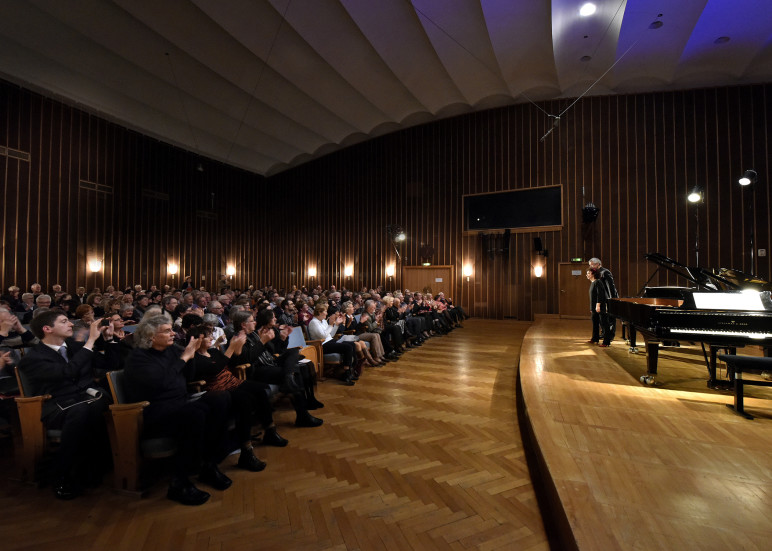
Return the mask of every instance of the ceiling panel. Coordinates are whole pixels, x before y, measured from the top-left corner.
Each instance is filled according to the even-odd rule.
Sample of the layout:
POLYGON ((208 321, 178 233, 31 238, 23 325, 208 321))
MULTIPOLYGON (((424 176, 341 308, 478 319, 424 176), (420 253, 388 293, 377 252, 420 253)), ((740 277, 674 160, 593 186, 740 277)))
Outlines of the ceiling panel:
POLYGON ((454 114, 499 105, 598 94, 629 93, 772 81, 772 11, 768 0, 597 0, 594 16, 579 16, 580 0, 256 0, 3 0, 0 22, 0 74, 9 79, 186 149, 261 174, 272 174, 369 137, 454 114))

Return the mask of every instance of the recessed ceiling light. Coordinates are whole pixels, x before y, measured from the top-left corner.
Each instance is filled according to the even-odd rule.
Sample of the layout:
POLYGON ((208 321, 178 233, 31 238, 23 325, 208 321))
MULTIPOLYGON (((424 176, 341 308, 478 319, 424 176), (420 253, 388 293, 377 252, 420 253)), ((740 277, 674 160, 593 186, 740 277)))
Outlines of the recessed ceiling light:
POLYGON ((714 43, 717 44, 721 44, 726 43, 730 41, 730 37, 726 36, 721 36, 714 40, 714 43))
POLYGON ((586 17, 591 15, 596 12, 596 5, 590 2, 588 2, 582 5, 579 12, 581 16, 586 17))
POLYGON ((662 27, 663 26, 663 22, 661 21, 654 21, 649 25, 649 29, 658 29, 662 27))

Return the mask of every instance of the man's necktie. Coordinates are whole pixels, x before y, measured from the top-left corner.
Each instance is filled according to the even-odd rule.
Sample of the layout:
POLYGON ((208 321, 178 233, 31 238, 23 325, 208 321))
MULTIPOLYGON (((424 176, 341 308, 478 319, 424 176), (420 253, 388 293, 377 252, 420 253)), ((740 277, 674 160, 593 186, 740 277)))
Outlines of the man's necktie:
POLYGON ((59 352, 62 357, 68 362, 69 361, 68 358, 67 350, 66 346, 62 346, 59 348, 59 352))

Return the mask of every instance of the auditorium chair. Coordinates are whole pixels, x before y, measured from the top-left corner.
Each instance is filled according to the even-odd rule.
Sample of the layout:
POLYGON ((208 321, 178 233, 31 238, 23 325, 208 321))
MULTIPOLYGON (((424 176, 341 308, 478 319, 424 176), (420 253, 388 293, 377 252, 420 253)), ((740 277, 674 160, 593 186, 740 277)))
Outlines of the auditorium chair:
POLYGON ((144 492, 140 480, 140 473, 143 459, 159 459, 173 456, 177 450, 176 442, 170 438, 142 438, 143 418, 142 410, 150 404, 146 401, 130 403, 128 400, 123 381, 124 375, 122 370, 108 372, 108 380, 114 404, 110 404, 110 417, 108 423, 108 430, 113 455, 114 469, 114 488, 119 491, 142 496, 144 492))
POLYGON ((17 456, 18 477, 24 482, 34 483, 39 477, 38 467, 43 456, 50 447, 57 445, 61 442, 61 430, 47 430, 41 420, 43 403, 51 398, 51 395, 29 396, 23 391, 27 382, 24 374, 15 367, 15 373, 19 389, 19 396, 15 398, 20 423, 22 442, 22 450, 17 456))

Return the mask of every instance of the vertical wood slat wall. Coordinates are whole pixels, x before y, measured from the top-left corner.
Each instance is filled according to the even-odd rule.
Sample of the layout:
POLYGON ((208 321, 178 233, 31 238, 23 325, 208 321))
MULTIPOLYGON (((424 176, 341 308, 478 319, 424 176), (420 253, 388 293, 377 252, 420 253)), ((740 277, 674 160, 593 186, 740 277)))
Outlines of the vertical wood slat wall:
MULTIPOLYGON (((539 109, 527 104, 468 114, 379 137, 267 178, 204 159, 15 86, 0 82, 0 146, 31 153, 29 162, 0 154, 3 194, 2 286, 32 283, 93 286, 173 283, 165 268, 172 260, 180 265, 180 276, 192 274, 196 283, 209 287, 230 262, 236 266, 235 286, 272 284, 278 287, 313 284, 354 287, 398 284, 401 265, 417 265, 422 245, 435 248, 432 263, 456 266, 456 300, 481 317, 531 319, 538 313, 558 313, 557 265, 574 257, 599 256, 613 271, 623 294, 635 294, 654 270, 641 256, 656 250, 687 264, 695 264, 696 208, 684 199, 696 184, 707 192, 699 217, 700 266, 749 268, 749 235, 753 227, 757 248, 770 249, 770 85, 763 85, 582 99, 561 120, 560 125, 543 143, 539 140, 551 123, 539 109), (562 183, 564 228, 557 232, 513 233, 506 244, 501 235, 462 235, 461 195, 562 183), (401 224, 410 238, 401 246, 395 281, 387 279, 385 267, 398 261, 384 229, 389 224, 401 224), (601 209, 597 222, 583 229, 580 208, 592 200, 601 209), (747 168, 757 169, 759 184, 741 190, 735 180, 747 168), (86 272, 86 260, 92 256, 104 259, 104 269, 95 275, 86 272), (532 238, 539 235, 550 256, 534 255, 532 238), (95 191, 80 186, 81 179, 108 187, 95 191), (461 271, 465 264, 473 264, 474 274, 468 283, 461 271), (545 276, 536 280, 530 267, 542 263, 545 276), (350 263, 355 273, 349 280, 342 272, 350 263), (312 281, 306 273, 311 265, 318 270, 312 281), (200 161, 206 171, 194 170, 200 161)), ((757 274, 770 279, 770 256, 757 258, 757 274)), ((561 112, 569 99, 540 104, 547 112, 561 112)), ((651 284, 683 284, 664 273, 651 284)))

